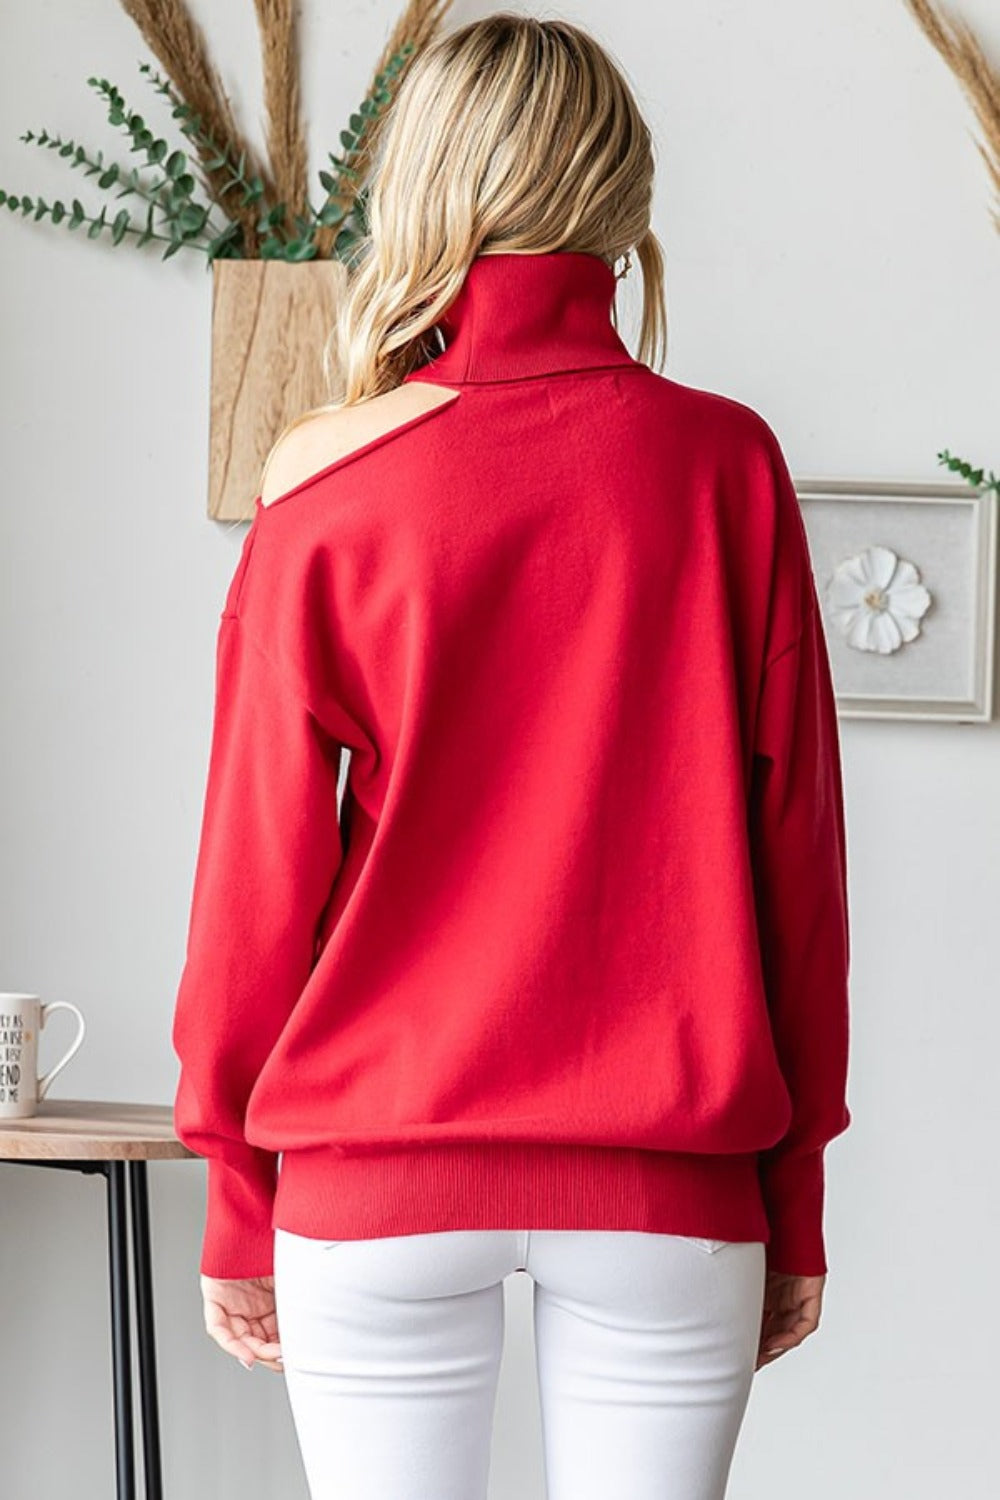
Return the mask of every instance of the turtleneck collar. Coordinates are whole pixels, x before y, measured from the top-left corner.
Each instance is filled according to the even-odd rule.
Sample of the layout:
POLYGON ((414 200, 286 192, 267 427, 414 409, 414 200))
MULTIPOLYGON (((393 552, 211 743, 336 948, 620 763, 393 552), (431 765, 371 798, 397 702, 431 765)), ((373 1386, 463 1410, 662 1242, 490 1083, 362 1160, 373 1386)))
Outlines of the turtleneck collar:
POLYGON ((404 378, 467 384, 521 379, 553 372, 637 364, 610 320, 617 279, 612 267, 600 256, 588 252, 554 251, 537 253, 482 253, 472 261, 459 292, 437 322, 446 347, 430 361, 404 378))

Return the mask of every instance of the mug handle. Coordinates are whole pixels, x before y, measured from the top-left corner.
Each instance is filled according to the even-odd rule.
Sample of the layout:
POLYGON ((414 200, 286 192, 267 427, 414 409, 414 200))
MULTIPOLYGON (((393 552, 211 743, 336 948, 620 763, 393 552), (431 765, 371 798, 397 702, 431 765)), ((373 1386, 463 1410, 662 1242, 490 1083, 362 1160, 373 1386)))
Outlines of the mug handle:
POLYGON ((40 1017, 41 1027, 44 1028, 50 1013, 56 1009, 64 1008, 73 1012, 78 1019, 79 1027, 76 1037, 59 1062, 37 1081, 37 1099, 44 1098, 48 1088, 58 1073, 62 1070, 78 1049, 83 1040, 85 1032, 85 1022, 82 1012, 72 1002, 57 1001, 43 1003, 40 1008, 40 1017))

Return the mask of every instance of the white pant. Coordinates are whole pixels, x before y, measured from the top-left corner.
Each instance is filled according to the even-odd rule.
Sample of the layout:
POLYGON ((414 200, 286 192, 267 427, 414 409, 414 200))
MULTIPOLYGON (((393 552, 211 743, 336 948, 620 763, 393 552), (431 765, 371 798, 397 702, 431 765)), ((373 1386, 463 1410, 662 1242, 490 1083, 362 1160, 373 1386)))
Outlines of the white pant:
POLYGON ((521 1270, 533 1277, 533 1326, 548 1500, 721 1500, 753 1379, 761 1327, 765 1265, 764 1245, 645 1232, 570 1230, 461 1230, 331 1242, 275 1230, 275 1300, 288 1396, 312 1500, 485 1500, 493 1413, 503 1339, 503 1278, 521 1270))

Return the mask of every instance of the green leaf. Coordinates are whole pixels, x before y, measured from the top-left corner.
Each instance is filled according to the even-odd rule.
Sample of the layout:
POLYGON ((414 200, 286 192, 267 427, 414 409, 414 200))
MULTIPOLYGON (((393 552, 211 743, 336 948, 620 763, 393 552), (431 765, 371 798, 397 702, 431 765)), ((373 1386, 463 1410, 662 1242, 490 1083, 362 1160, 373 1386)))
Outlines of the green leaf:
POLYGON ((190 236, 198 234, 204 226, 207 216, 207 211, 201 206, 190 204, 181 209, 176 222, 185 235, 190 236))
POLYGON ((320 224, 324 226, 331 227, 341 223, 349 211, 348 207, 340 202, 329 202, 323 206, 317 217, 320 224))
POLYGON ((146 225, 141 236, 137 239, 136 243, 137 247, 141 246, 148 242, 153 236, 153 220, 154 206, 150 204, 147 211, 146 225))
POLYGON ((185 153, 179 150, 172 153, 167 159, 164 165, 164 169, 168 177, 175 180, 183 174, 186 168, 187 158, 185 153))
POLYGON ((103 189, 109 188, 117 181, 119 173, 119 168, 117 164, 112 164, 102 175, 99 180, 99 186, 103 189))
POLYGON ((210 258, 217 256, 218 252, 231 242, 239 238, 242 228, 236 224, 231 224, 211 240, 207 248, 207 252, 210 258))
POLYGON ((117 245, 123 237, 130 222, 129 213, 125 210, 121 210, 115 219, 112 228, 112 242, 117 245))

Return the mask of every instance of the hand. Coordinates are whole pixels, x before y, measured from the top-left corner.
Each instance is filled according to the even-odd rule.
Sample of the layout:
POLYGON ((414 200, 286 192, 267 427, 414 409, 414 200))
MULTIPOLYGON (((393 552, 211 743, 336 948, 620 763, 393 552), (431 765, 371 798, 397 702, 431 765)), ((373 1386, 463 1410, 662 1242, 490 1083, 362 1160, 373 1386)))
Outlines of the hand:
POLYGON ((238 1279, 217 1279, 201 1274, 200 1281, 203 1296, 205 1325, 208 1333, 223 1350, 241 1361, 249 1369, 255 1364, 284 1374, 276 1317, 273 1276, 238 1279))
POLYGON ((806 1276, 767 1271, 763 1303, 762 1328, 755 1371, 797 1346, 819 1326, 826 1275, 806 1276))

